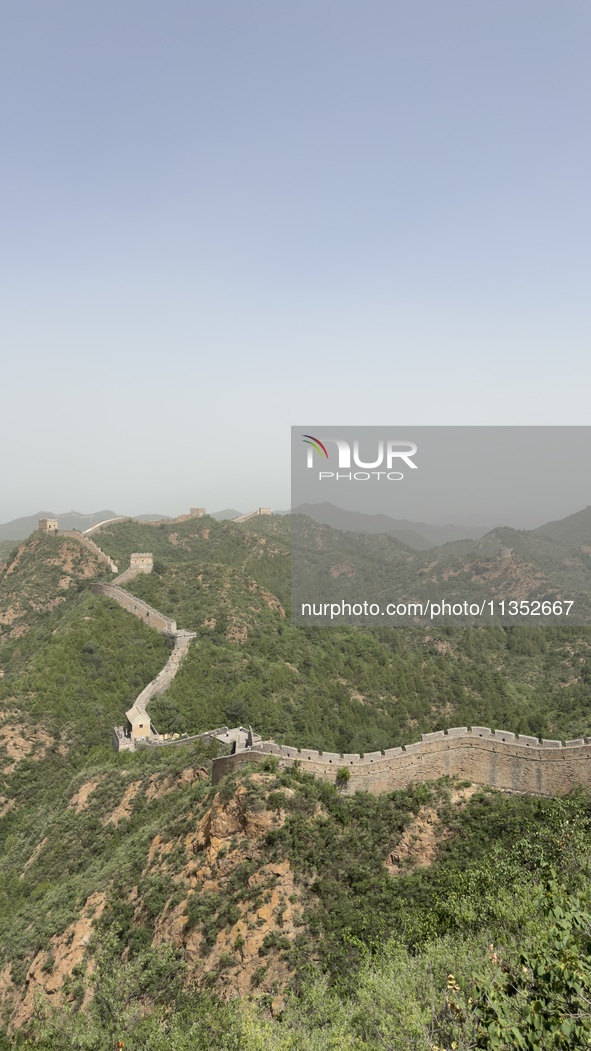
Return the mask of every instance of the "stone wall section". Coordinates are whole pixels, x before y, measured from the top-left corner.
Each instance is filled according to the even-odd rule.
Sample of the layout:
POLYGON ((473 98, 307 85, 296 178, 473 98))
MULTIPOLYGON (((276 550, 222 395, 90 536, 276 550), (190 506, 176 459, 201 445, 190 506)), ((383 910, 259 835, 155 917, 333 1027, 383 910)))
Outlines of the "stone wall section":
POLYGON ((242 523, 247 521, 255 517, 263 515, 272 515, 272 510, 268 507, 260 507, 253 511, 237 517, 231 521, 235 523, 242 523))
POLYGON ((112 583, 121 587, 126 583, 133 579, 138 575, 140 571, 132 567, 128 567, 124 572, 115 577, 112 583))
POLYGON ((126 521, 132 521, 125 516, 116 516, 116 517, 105 520, 90 527, 83 533, 87 536, 94 532, 100 530, 103 526, 117 522, 126 521))
POLYGON ((130 566, 121 574, 115 578, 114 583, 120 586, 134 578, 140 574, 150 574, 153 570, 153 554, 150 552, 135 552, 130 554, 130 566))
POLYGON ((134 705, 141 713, 146 714, 146 706, 153 697, 163 692, 169 687, 188 651, 190 644, 195 637, 193 633, 178 632, 175 637, 174 648, 165 665, 158 674, 142 691, 135 700, 134 705))
POLYGON ((118 604, 153 628, 161 633, 175 636, 177 632, 176 621, 169 618, 140 599, 113 583, 96 582, 90 585, 94 592, 102 594, 115 600, 118 604))
POLYGON ((591 742, 582 739, 565 743, 479 727, 459 727, 423 735, 421 741, 405 746, 362 755, 329 753, 278 745, 271 741, 259 743, 253 748, 213 760, 212 778, 214 785, 234 766, 251 761, 260 762, 270 755, 276 755, 281 766, 291 766, 297 760, 302 769, 324 780, 335 782, 338 770, 345 767, 350 775, 345 790, 349 795, 360 789, 376 794, 405 788, 414 782, 431 781, 447 775, 503 790, 550 796, 566 794, 578 785, 591 789, 591 742))
POLYGON ((156 744, 172 743, 172 737, 159 735, 152 725, 147 710, 148 703, 155 696, 164 692, 170 685, 178 671, 191 643, 196 637, 196 633, 177 628, 176 622, 120 586, 122 581, 140 573, 151 572, 153 564, 152 554, 143 552, 132 554, 130 567, 112 583, 96 582, 90 585, 93 591, 114 599, 118 604, 158 632, 172 637, 174 641, 173 650, 165 665, 153 680, 146 685, 127 712, 125 726, 115 727, 113 731, 113 745, 117 751, 134 750, 137 742, 156 744))
POLYGON ((118 573, 118 567, 108 555, 87 535, 75 530, 59 530, 57 535, 75 539, 83 546, 90 551, 110 568, 111 572, 118 573))
MULTIPOLYGON (((135 741, 154 736, 154 743, 161 743, 165 739, 154 731, 147 712, 147 706, 152 697, 166 690, 176 675, 192 640, 196 638, 196 633, 177 629, 176 621, 168 617, 122 588, 121 583, 141 573, 150 573, 153 569, 153 556, 151 552, 133 552, 130 557, 130 567, 112 583, 95 582, 90 585, 94 592, 114 599, 119 605, 159 632, 174 637, 173 650, 165 665, 158 674, 139 694, 132 707, 126 712, 127 722, 126 727, 115 727, 113 731, 113 743, 116 750, 134 750, 135 741)), ((75 540, 108 566, 112 572, 118 574, 118 568, 111 558, 86 534, 76 530, 58 530, 58 520, 39 520, 39 528, 75 540)), ((90 531, 98 529, 104 522, 92 527, 90 531)))
MULTIPOLYGON (((234 753, 213 760, 212 783, 217 784, 231 769, 249 762, 262 762, 270 755, 277 756, 280 766, 291 766, 297 761, 303 769, 324 780, 335 782, 340 768, 348 769, 349 778, 344 789, 348 795, 360 789, 375 794, 406 788, 411 783, 436 780, 444 775, 503 790, 550 796, 566 794, 578 785, 591 789, 591 740, 580 738, 565 742, 476 726, 460 727, 423 734, 420 742, 365 754, 323 752, 259 741, 234 753)), ((138 574, 153 569, 150 553, 134 553, 129 568, 112 583, 93 582, 92 590, 114 599, 117 603, 156 630, 174 638, 174 648, 164 667, 139 695, 126 716, 132 720, 137 716, 149 723, 147 706, 152 697, 167 690, 197 634, 177 629, 176 622, 123 589, 120 584, 138 574)), ((59 535, 74 538, 118 573, 117 565, 88 536, 76 531, 59 531, 59 535)), ((118 726, 114 731, 114 744, 119 751, 135 746, 118 726)), ((241 523, 258 515, 271 513, 270 508, 260 508, 234 520, 241 523)), ((152 744, 165 743, 165 739, 155 734, 152 744)), ((207 735, 218 736, 214 730, 207 735)))
POLYGON ((50 534, 57 534, 58 530, 58 520, 54 518, 40 518, 38 521, 38 529, 43 532, 50 534))

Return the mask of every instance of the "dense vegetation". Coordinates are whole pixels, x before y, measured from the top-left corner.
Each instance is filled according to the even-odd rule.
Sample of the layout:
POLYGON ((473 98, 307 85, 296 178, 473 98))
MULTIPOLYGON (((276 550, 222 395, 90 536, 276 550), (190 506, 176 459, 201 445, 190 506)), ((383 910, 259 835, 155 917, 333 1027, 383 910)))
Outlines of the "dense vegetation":
MULTIPOLYGON (((366 598, 370 603, 440 601, 484 604, 481 622, 494 627, 499 610, 491 619, 485 612, 491 598, 510 600, 535 600, 546 605, 550 615, 554 600, 569 600, 571 623, 591 625, 591 551, 588 541, 591 531, 591 506, 561 521, 529 531, 498 527, 477 540, 459 540, 422 551, 414 550, 392 536, 335 530, 297 514, 292 518, 292 548, 295 570, 293 578, 295 609, 303 602, 332 602, 342 600, 354 603, 366 598)), ((529 628, 533 617, 516 615, 511 621, 529 628)), ((545 624, 562 624, 561 617, 548 617, 545 624)), ((452 615, 446 618, 451 625, 457 622, 452 615)))
MULTIPOLYGON (((264 784, 246 773, 231 778, 221 791, 225 799, 244 789, 251 809, 281 817, 217 891, 192 890, 187 900, 187 928, 207 937, 231 929, 254 869, 289 863, 304 921, 295 938, 285 938, 278 919, 262 955, 255 1003, 216 1001, 217 982, 232 971, 239 945, 208 982, 190 987, 191 965, 176 942, 152 946, 159 923, 181 900, 181 837, 190 836, 217 798, 200 771, 213 752, 193 745, 117 757, 110 749, 111 727, 167 659, 171 643, 89 588, 91 580, 109 578, 101 564, 73 541, 36 535, 0 568, 0 941, 0 995, 7 1024, 32 963, 47 978, 64 947, 60 941, 96 894, 104 908, 66 986, 68 1005, 54 1013, 42 1005, 5 1044, 53 1048, 138 1048, 351 1049, 528 1048, 588 1046, 590 801, 584 796, 548 801, 480 792, 461 807, 451 803, 450 785, 428 786, 378 798, 347 794, 298 773, 268 770, 264 784), (384 862, 423 808, 436 808, 439 833, 436 861, 428 867, 391 874, 384 862), (287 996, 270 1018, 271 997, 264 978, 269 958, 283 959, 290 975, 287 996), (148 858, 155 836, 171 845, 169 869, 150 870, 148 858), (90 783, 92 790, 81 808, 71 802, 90 783), (134 903, 138 886, 147 905, 142 911, 134 903)), ((298 629, 289 623, 289 520, 272 517, 239 526, 207 519, 148 526, 126 521, 103 529, 96 539, 123 569, 132 550, 153 550, 156 570, 127 584, 130 590, 199 634, 168 693, 152 702, 150 713, 158 729, 198 732, 220 724, 246 723, 278 741, 337 751, 368 751, 414 740, 424 731, 474 723, 564 739, 589 733, 590 641, 586 628, 298 629)))
MULTIPOLYGON (((87 1011, 77 1011, 84 989, 82 974, 73 982, 71 1006, 54 1010, 43 1003, 14 1046, 103 1049, 123 1039, 125 1049, 220 1049, 312 1051, 346 1048, 371 1051, 452 1049, 569 1048, 588 1046, 591 1035, 590 897, 591 799, 537 800, 480 792, 463 808, 454 807, 445 783, 379 797, 342 797, 336 788, 294 771, 272 773, 263 787, 244 773, 221 790, 228 800, 240 784, 250 792, 250 806, 285 809, 285 823, 266 835, 259 864, 268 859, 290 859, 304 907, 305 925, 295 942, 282 937, 281 927, 264 942, 260 956, 262 981, 270 951, 281 953, 296 971, 291 994, 271 1021, 266 1010, 272 997, 222 1003, 208 987, 186 988, 187 965, 175 945, 149 948, 155 925, 176 884, 153 876, 142 926, 134 918, 134 907, 125 906, 130 886, 141 877, 141 810, 130 823, 130 860, 120 868, 103 866, 101 886, 111 881, 116 892, 98 924, 93 946, 99 961, 92 980, 95 996, 87 1011), (384 867, 384 857, 423 806, 437 806, 442 824, 439 856, 432 866, 393 878, 384 867)), ((188 921, 214 933, 233 921, 237 901, 248 893, 243 871, 238 868, 218 895, 195 892, 195 910, 189 909, 188 921)), ((192 790, 192 806, 210 802, 206 784, 192 790)), ((168 834, 174 838, 181 828, 168 803, 168 834)), ((152 813, 148 829, 161 828, 167 812, 152 813)), ((237 962, 241 948, 237 939, 232 954, 237 962)), ((106 803, 97 799, 94 816, 106 803)))
POLYGON ((13 540, 0 540, 0 564, 8 560, 17 547, 17 542, 13 540))

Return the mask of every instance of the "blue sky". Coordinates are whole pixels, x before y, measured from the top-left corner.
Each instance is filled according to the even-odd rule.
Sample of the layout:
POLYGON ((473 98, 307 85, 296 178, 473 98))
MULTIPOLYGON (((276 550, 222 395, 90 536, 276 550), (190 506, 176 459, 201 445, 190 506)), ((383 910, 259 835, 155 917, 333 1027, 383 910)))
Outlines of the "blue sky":
POLYGON ((416 0, 267 0, 161 0, 21 0, 0 9, 1 239, 0 367, 2 464, 0 522, 38 510, 182 513, 189 505, 288 508, 290 424, 590 424, 591 334, 590 280, 591 68, 588 58, 591 10, 588 2, 416 0))

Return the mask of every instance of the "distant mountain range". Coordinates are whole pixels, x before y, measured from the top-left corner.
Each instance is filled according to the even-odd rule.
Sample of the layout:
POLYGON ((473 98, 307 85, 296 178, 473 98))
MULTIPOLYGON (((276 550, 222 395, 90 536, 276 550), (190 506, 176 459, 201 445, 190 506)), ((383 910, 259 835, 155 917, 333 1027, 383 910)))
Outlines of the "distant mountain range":
MULTIPOLYGON (((109 509, 88 514, 84 514, 73 511, 58 513, 51 511, 40 511, 33 515, 16 519, 0 525, 0 541, 18 541, 24 539, 37 529, 39 518, 57 518, 61 529, 84 531, 106 520, 120 517, 120 513, 109 509)), ((172 517, 156 513, 131 516, 138 522, 170 521, 172 517)), ((234 509, 225 509, 211 514, 214 519, 223 520, 235 518, 244 513, 234 509)))
MULTIPOLYGON (((395 518, 382 514, 367 514, 342 509, 328 502, 316 504, 303 504, 290 510, 275 511, 275 515, 299 514, 308 516, 318 523, 348 532, 391 536, 417 552, 459 542, 479 540, 492 531, 496 526, 470 526, 451 523, 437 525, 395 518)), ((119 512, 108 509, 87 514, 71 511, 62 513, 40 511, 33 515, 16 519, 0 525, 0 541, 16 541, 24 539, 37 529, 39 518, 57 518, 61 528, 85 530, 106 520, 120 517, 119 512)), ((529 531, 530 535, 577 547, 591 543, 591 506, 561 520, 549 522, 529 531)), ((233 508, 226 508, 208 515, 218 521, 233 520, 246 512, 233 508)), ((155 513, 145 513, 131 517, 137 522, 174 521, 174 517, 155 513)))
POLYGON ((429 549, 450 542, 467 539, 472 540, 481 539, 493 526, 474 527, 450 524, 440 526, 414 522, 404 519, 395 519, 383 514, 368 514, 345 510, 325 502, 318 504, 303 504, 293 509, 293 513, 306 515, 321 523, 349 532, 390 535, 417 551, 429 549))
POLYGON ((209 516, 217 520, 231 520, 239 517, 246 512, 235 510, 237 509, 226 509, 213 513, 209 516))
POLYGON ((0 540, 20 540, 25 538, 38 528, 38 520, 42 518, 57 518, 62 529, 75 529, 83 531, 104 520, 117 517, 119 512, 111 510, 103 510, 90 514, 83 514, 73 511, 57 514, 51 511, 40 511, 33 515, 16 519, 4 524, 0 524, 0 540))
POLYGON ((547 538, 570 548, 582 548, 586 554, 591 554, 591 506, 587 506, 585 509, 562 519, 548 523, 532 531, 534 535, 547 538))
MULTIPOLYGON (((488 531, 484 536, 454 540, 419 550, 414 529, 377 532, 371 527, 388 516, 356 516, 327 505, 313 505, 291 518, 292 574, 292 594, 295 610, 303 603, 381 601, 401 603, 437 601, 477 603, 487 609, 490 600, 572 603, 570 623, 591 623, 591 507, 533 530, 518 530, 502 526, 488 531), (344 528, 346 519, 358 529, 344 528), (321 519, 334 517, 329 525, 321 519)), ((544 613, 544 621, 524 618, 529 627, 550 622, 544 613)))

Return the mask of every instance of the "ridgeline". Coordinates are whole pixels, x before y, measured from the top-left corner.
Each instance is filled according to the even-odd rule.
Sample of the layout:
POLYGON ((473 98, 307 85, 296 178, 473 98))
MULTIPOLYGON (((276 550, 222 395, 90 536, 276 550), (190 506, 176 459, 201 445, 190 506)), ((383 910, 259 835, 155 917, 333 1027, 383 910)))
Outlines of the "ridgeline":
MULTIPOLYGON (((588 900, 591 804, 584 793, 559 799, 503 794, 476 785, 475 770, 423 784, 416 769, 407 788, 386 785, 381 795, 353 791, 355 766, 347 757, 400 748, 399 758, 451 752, 470 737, 445 733, 455 727, 502 727, 519 737, 496 746, 533 756, 539 738, 570 742, 589 734, 590 643, 586 629, 295 629, 289 617, 289 520, 261 515, 239 525, 203 517, 150 525, 118 520, 92 536, 116 567, 128 567, 131 554, 153 552, 153 572, 126 578, 124 591, 197 636, 166 691, 150 697, 149 716, 160 733, 198 734, 219 726, 252 725, 279 750, 211 785, 211 769, 223 747, 210 740, 116 755, 110 731, 167 664, 173 641, 91 587, 113 583, 110 565, 70 536, 32 535, 0 569, 0 734, 3 745, 0 886, 0 991, 6 1046, 107 1048, 122 1040, 126 1049, 260 1048, 415 1048, 488 1046, 478 1034, 488 991, 509 971, 530 995, 519 953, 550 959, 556 951, 540 894, 573 919, 564 945, 574 953, 588 900), (283 770, 281 748, 332 754, 331 784, 292 764, 283 770)), ((520 995, 498 1004, 511 1025, 523 1026, 520 995)), ((326 557, 338 557, 339 538, 318 526, 326 557)), ((544 748, 550 762, 588 746, 544 748)), ((482 736, 479 747, 495 747, 495 735, 482 736)))

